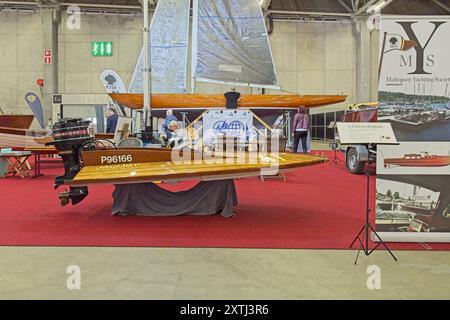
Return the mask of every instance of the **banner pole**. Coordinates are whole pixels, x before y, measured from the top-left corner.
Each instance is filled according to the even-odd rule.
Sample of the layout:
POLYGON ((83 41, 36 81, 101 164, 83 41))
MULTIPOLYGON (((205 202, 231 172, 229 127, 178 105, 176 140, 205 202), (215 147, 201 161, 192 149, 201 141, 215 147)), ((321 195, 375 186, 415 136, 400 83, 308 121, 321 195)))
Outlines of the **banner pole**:
POLYGON ((380 58, 378 73, 378 81, 379 83, 381 72, 381 71, 383 60, 384 53, 386 40, 387 34, 387 32, 384 32, 382 47, 380 58))

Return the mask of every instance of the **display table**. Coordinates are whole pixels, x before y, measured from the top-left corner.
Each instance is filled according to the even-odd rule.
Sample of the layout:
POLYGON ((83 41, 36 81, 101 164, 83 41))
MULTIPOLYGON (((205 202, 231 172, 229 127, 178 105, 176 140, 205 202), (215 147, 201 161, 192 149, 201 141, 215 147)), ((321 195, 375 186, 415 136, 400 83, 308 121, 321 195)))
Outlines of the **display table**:
POLYGON ((10 152, 0 153, 0 177, 3 177, 9 174, 16 175, 16 174, 23 178, 30 174, 30 166, 28 162, 28 158, 33 154, 31 152, 23 151, 12 151, 10 152))
POLYGON ((118 215, 166 216, 189 215, 211 215, 219 213, 224 217, 230 217, 234 216, 234 208, 237 204, 237 195, 233 180, 219 180, 217 181, 202 181, 192 188, 188 190, 176 192, 171 192, 160 187, 153 183, 129 184, 116 185, 113 194, 113 200, 112 215, 118 215))
POLYGON ((51 160, 45 159, 47 160, 42 160, 42 156, 54 155, 58 154, 58 152, 55 147, 51 146, 39 146, 37 147, 28 147, 24 149, 24 151, 31 152, 34 157, 34 175, 30 178, 35 178, 43 175, 41 172, 41 164, 44 163, 51 163, 60 162, 62 158, 55 158, 51 160))

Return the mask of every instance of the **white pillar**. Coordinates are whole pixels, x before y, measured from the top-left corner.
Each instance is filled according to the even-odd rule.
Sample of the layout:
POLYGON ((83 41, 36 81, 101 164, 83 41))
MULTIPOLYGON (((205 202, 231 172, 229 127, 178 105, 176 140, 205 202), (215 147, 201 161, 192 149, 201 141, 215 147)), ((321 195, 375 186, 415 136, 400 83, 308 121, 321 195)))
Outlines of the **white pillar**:
POLYGON ((377 97, 377 85, 374 81, 374 72, 377 78, 376 72, 373 68, 374 64, 378 64, 378 58, 377 54, 374 54, 373 45, 374 40, 378 45, 378 39, 376 36, 372 36, 372 31, 367 27, 366 18, 363 17, 355 19, 354 24, 355 50, 356 50, 355 54, 356 90, 356 103, 376 101, 377 97))
POLYGON ((42 57, 44 82, 43 93, 44 97, 42 102, 44 114, 44 118, 45 124, 52 116, 52 96, 59 92, 58 81, 58 27, 60 20, 60 12, 59 8, 49 7, 42 7, 41 11, 43 38, 43 50, 47 49, 51 50, 52 58, 51 64, 44 64, 44 52, 41 53, 42 57))

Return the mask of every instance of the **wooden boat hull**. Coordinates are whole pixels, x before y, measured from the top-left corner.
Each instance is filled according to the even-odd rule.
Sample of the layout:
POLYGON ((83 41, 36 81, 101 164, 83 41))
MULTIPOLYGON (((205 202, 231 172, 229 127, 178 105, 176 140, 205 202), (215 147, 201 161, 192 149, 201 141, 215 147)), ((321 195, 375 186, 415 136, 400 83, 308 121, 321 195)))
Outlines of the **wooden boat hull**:
POLYGON ((384 164, 387 168, 387 166, 393 166, 416 167, 435 167, 450 166, 450 156, 431 156, 427 158, 417 159, 392 158, 384 160, 384 164))
POLYGON ((47 132, 40 130, 28 130, 24 129, 10 128, 0 127, 0 147, 5 148, 9 148, 21 149, 32 146, 41 146, 35 139, 41 137, 46 136, 47 132))
POLYGON ((341 117, 341 121, 344 122, 377 122, 377 108, 372 108, 368 109, 364 109, 346 113, 341 117))
POLYGON ((29 129, 34 118, 34 116, 32 115, 0 115, 0 127, 4 127, 20 129, 29 129))
POLYGON ((213 157, 207 154, 201 154, 192 152, 178 153, 175 161, 171 150, 142 148, 130 149, 118 149, 87 151, 81 153, 83 167, 72 180, 68 180, 63 183, 72 186, 87 186, 93 184, 125 184, 158 181, 179 181, 196 179, 203 180, 211 180, 230 179, 240 177, 259 176, 263 173, 273 173, 305 166, 323 163, 327 160, 322 157, 299 154, 282 153, 278 154, 260 154, 254 153, 218 154, 213 157))
POLYGON ((45 146, 48 143, 53 142, 53 137, 49 135, 45 135, 47 136, 38 137, 34 138, 34 141, 41 145, 45 146))
MULTIPOLYGON (((238 102, 238 108, 251 109, 295 109, 302 105, 306 107, 317 107, 346 101, 347 96, 343 95, 270 95, 248 94, 242 94, 238 102)), ((225 108, 226 100, 223 94, 152 94, 151 99, 152 108, 157 109, 190 109, 225 108)), ((109 93, 110 97, 118 103, 133 109, 143 109, 143 94, 134 93, 109 93)))

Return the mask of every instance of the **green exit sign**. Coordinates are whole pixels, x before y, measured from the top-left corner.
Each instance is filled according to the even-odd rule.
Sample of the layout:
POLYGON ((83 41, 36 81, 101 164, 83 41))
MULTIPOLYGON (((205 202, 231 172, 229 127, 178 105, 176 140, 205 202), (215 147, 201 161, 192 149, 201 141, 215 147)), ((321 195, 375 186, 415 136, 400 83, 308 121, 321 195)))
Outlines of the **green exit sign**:
POLYGON ((113 54, 113 43, 110 41, 93 41, 91 44, 91 50, 92 56, 96 57, 97 56, 112 56, 113 54))

